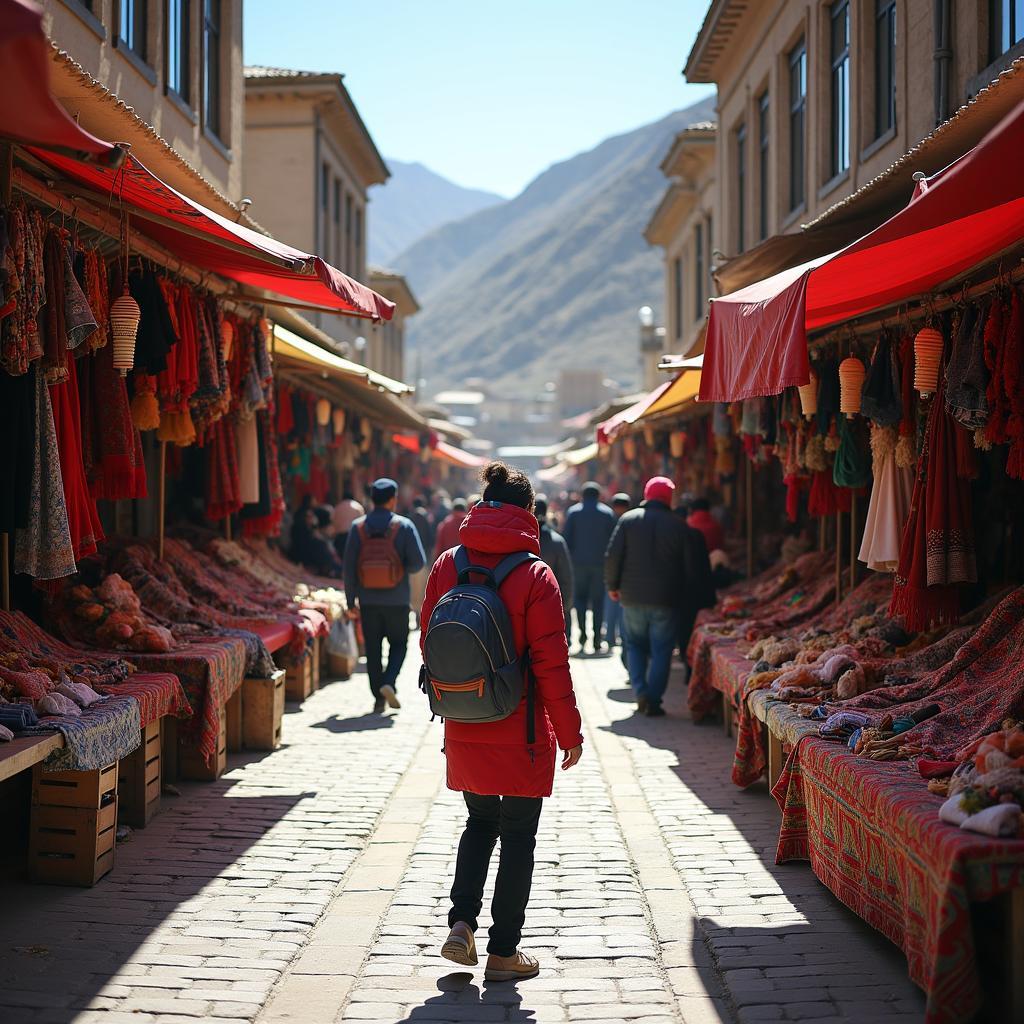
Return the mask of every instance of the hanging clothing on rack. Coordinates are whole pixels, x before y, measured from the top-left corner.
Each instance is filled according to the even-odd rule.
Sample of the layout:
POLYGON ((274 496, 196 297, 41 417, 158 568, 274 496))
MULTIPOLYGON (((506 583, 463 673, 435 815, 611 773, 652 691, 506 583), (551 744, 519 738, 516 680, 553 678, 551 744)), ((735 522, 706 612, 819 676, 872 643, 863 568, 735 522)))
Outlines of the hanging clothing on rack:
POLYGON ((902 533, 909 514, 913 487, 913 474, 911 469, 898 467, 896 463, 897 430, 893 427, 874 424, 871 431, 871 442, 873 483, 866 518, 863 538, 858 557, 870 569, 877 572, 894 572, 898 565, 902 533))
POLYGON ((8 209, 5 217, 6 241, 0 254, 3 292, 0 310, 0 366, 12 375, 26 374, 31 362, 43 354, 42 337, 39 328, 38 315, 45 301, 45 285, 43 252, 44 224, 39 210, 28 211, 24 204, 15 204, 8 209))

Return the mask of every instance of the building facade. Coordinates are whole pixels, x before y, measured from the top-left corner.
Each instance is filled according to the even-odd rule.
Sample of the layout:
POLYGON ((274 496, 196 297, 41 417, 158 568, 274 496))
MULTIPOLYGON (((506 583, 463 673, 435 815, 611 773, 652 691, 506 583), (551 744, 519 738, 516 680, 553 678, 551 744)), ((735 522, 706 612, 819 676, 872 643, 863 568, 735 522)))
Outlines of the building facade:
POLYGON ((105 138, 132 143, 132 153, 174 186, 235 220, 242 194, 243 83, 242 70, 242 0, 43 0, 46 32, 56 46, 52 88, 63 104, 86 128, 105 138))
POLYGON ((395 303, 395 311, 391 320, 369 325, 366 334, 365 363, 369 368, 398 380, 405 380, 405 325, 408 318, 418 312, 420 307, 405 277, 393 271, 370 267, 367 284, 381 295, 395 303))
MULTIPOLYGON (((716 85, 718 122, 712 163, 707 166, 694 152, 695 137, 687 131, 677 137, 661 168, 671 182, 646 232, 649 241, 666 249, 667 349, 684 353, 699 348, 709 295, 699 285, 707 271, 730 283, 726 291, 800 260, 797 244, 787 265, 776 244, 773 264, 756 273, 755 251, 779 235, 796 235, 874 180, 1024 54, 1024 14, 1016 0, 789 0, 768 4, 753 0, 712 0, 684 69, 688 82, 716 85)), ((918 168, 933 174, 942 164, 932 166, 923 153, 918 168)), ((853 239, 839 233, 830 250, 853 239)))
MULTIPOLYGON (((344 84, 343 76, 269 67, 245 67, 245 147, 242 179, 246 195, 253 200, 252 215, 277 237, 307 251, 316 252, 351 277, 364 282, 367 278, 367 188, 385 182, 390 174, 344 84)), ((308 317, 339 344, 347 357, 364 360, 368 346, 357 347, 356 339, 367 338, 366 328, 356 320, 313 312, 308 317)))

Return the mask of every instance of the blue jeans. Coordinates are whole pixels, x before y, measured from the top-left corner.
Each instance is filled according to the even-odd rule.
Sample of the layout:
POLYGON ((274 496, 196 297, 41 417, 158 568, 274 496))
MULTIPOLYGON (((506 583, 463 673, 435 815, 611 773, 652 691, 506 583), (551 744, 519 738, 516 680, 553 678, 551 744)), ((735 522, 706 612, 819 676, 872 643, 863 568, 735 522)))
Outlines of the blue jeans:
POLYGON ((631 685, 637 698, 645 697, 651 706, 660 706, 668 683, 672 656, 678 633, 678 616, 674 608, 655 606, 625 606, 623 610, 626 644, 626 656, 631 685))
POLYGON ((574 565, 574 600, 580 643, 584 643, 588 635, 587 630, 586 614, 589 607, 592 617, 592 634, 595 645, 601 640, 605 596, 603 566, 574 565))
POLYGON ((624 634, 622 607, 621 603, 613 600, 606 593, 604 606, 605 638, 609 645, 613 646, 624 634))

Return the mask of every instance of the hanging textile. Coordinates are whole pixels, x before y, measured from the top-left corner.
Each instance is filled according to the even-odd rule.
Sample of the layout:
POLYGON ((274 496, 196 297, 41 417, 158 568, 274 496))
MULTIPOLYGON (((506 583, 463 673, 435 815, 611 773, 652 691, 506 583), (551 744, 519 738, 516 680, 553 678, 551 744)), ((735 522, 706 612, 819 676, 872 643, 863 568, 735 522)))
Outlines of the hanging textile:
POLYGON ((900 378, 896 361, 892 351, 892 340, 888 331, 883 331, 879 338, 867 373, 862 392, 861 415, 881 425, 894 425, 899 423, 902 416, 902 404, 900 392, 900 378))
POLYGON ((246 417, 239 417, 235 424, 235 430, 238 458, 239 486, 239 499, 245 505, 258 503, 261 497, 259 444, 256 417, 253 413, 246 417))
POLYGON ((240 486, 235 433, 227 418, 222 416, 210 429, 205 440, 206 454, 206 517, 213 522, 240 511, 242 504, 239 493, 240 486))
POLYGON ((0 532, 13 533, 16 529, 27 527, 29 520, 29 499, 32 480, 35 450, 37 443, 36 390, 35 369, 29 373, 14 376, 0 370, 0 435, 3 439, 5 454, 0 461, 0 532))
POLYGON ((1005 342, 1005 308, 1001 297, 998 293, 993 296, 984 325, 983 334, 983 346, 985 362, 989 377, 989 381, 986 395, 989 411, 988 420, 985 427, 985 439, 988 445, 1005 443, 1005 423, 1006 413, 1002 380, 1005 342))
MULTIPOLYGON (((64 323, 67 334, 67 348, 74 350, 84 344, 98 329, 97 321, 74 270, 74 253, 70 242, 65 239, 63 243, 64 267, 63 281, 64 287, 64 323)), ((89 351, 89 345, 82 352, 89 351)))
POLYGON ((833 469, 833 482, 839 487, 857 490, 864 487, 869 483, 871 474, 870 463, 866 447, 863 443, 861 433, 856 423, 842 416, 838 420, 839 446, 837 451, 833 469))
POLYGON ((65 366, 66 379, 50 387, 61 475, 72 545, 76 562, 93 553, 104 536, 94 500, 89 491, 82 455, 81 420, 75 359, 69 358, 65 366))
POLYGON ((43 354, 43 343, 39 328, 38 315, 45 301, 44 252, 44 223, 39 210, 29 210, 22 204, 16 204, 9 208, 3 221, 6 237, 3 241, 0 266, 3 294, 0 309, 0 366, 13 375, 25 374, 31 362, 43 354))
POLYGON ((851 508, 851 499, 852 491, 847 488, 837 487, 833 480, 833 468, 812 472, 810 493, 808 499, 808 513, 812 516, 829 516, 839 512, 849 512, 851 508))
POLYGON ((899 424, 899 438, 897 444, 896 457, 897 465, 903 468, 912 468, 917 460, 916 441, 916 393, 914 387, 914 361, 913 336, 907 332, 900 343, 899 364, 901 379, 900 385, 902 414, 899 424))
POLYGON ((277 394, 277 405, 276 428, 277 434, 285 438, 293 431, 295 424, 292 406, 292 394, 288 385, 282 382, 278 385, 277 394))
POLYGON ((169 312, 157 276, 151 268, 147 266, 141 270, 129 274, 129 291, 139 306, 141 314, 137 336, 135 354, 135 367, 155 376, 167 368, 167 355, 177 339, 169 312))
POLYGON ((67 379, 68 337, 65 321, 64 268, 64 256, 62 240, 58 231, 54 229, 47 232, 43 244, 43 264, 45 301, 42 312, 43 367, 48 384, 67 379))
POLYGON ((260 500, 256 505, 246 506, 241 513, 243 535, 248 536, 275 536, 279 534, 285 507, 278 458, 277 435, 274 429, 274 412, 271 406, 257 414, 260 466, 260 500))
POLYGON ((910 515, 903 534, 890 614, 904 616, 907 630, 923 630, 934 624, 956 622, 959 610, 958 584, 975 582, 977 578, 969 486, 957 476, 955 426, 945 407, 945 381, 940 379, 939 388, 929 410, 926 439, 919 465, 912 498, 910 515))
POLYGON ((1007 476, 1017 479, 1024 479, 1024 364, 1024 311, 1019 290, 1014 288, 1011 295, 1010 312, 1003 357, 1003 388, 1007 412, 1006 437, 1011 446, 1006 465, 1007 476))
POLYGON ((32 407, 34 418, 31 438, 25 436, 16 440, 5 435, 5 442, 24 444, 31 461, 31 478, 24 491, 27 502, 27 519, 16 532, 14 542, 14 572, 46 580, 67 576, 76 572, 75 554, 70 531, 62 477, 59 450, 49 389, 44 381, 41 368, 36 364, 23 379, 30 384, 33 395, 32 407))
POLYGON ((896 463, 897 432, 895 428, 876 425, 871 429, 871 441, 873 484, 868 506, 862 543, 858 557, 872 570, 878 572, 893 572, 897 568, 903 529, 909 514, 914 483, 912 471, 908 468, 899 468, 896 463))
POLYGON ((96 321, 97 328, 87 339, 87 349, 93 351, 105 346, 108 342, 110 334, 110 302, 108 276, 106 266, 100 253, 93 248, 85 252, 82 261, 82 278, 86 299, 96 321))
POLYGON ((972 305, 965 308, 953 340, 953 348, 947 372, 947 408, 955 420, 972 431, 984 427, 988 418, 988 404, 986 395, 989 379, 985 358, 983 335, 984 319, 978 308, 972 305))

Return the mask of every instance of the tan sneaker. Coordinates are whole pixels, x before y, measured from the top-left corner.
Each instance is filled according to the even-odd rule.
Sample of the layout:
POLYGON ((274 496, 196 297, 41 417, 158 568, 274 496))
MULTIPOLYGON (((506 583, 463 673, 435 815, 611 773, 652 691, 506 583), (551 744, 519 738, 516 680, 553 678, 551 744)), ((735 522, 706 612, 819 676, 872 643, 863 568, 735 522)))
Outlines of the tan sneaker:
POLYGON ((401 709, 401 704, 394 689, 391 685, 386 684, 380 687, 380 693, 390 708, 394 709, 401 709))
POLYGON ((441 956, 463 966, 475 966, 479 963, 472 929, 465 922, 457 922, 452 928, 448 937, 441 950, 441 956))
POLYGON ((540 967, 537 959, 521 951, 517 951, 512 957, 500 957, 492 954, 488 958, 484 977, 486 981, 496 982, 520 980, 534 977, 539 973, 540 967))

